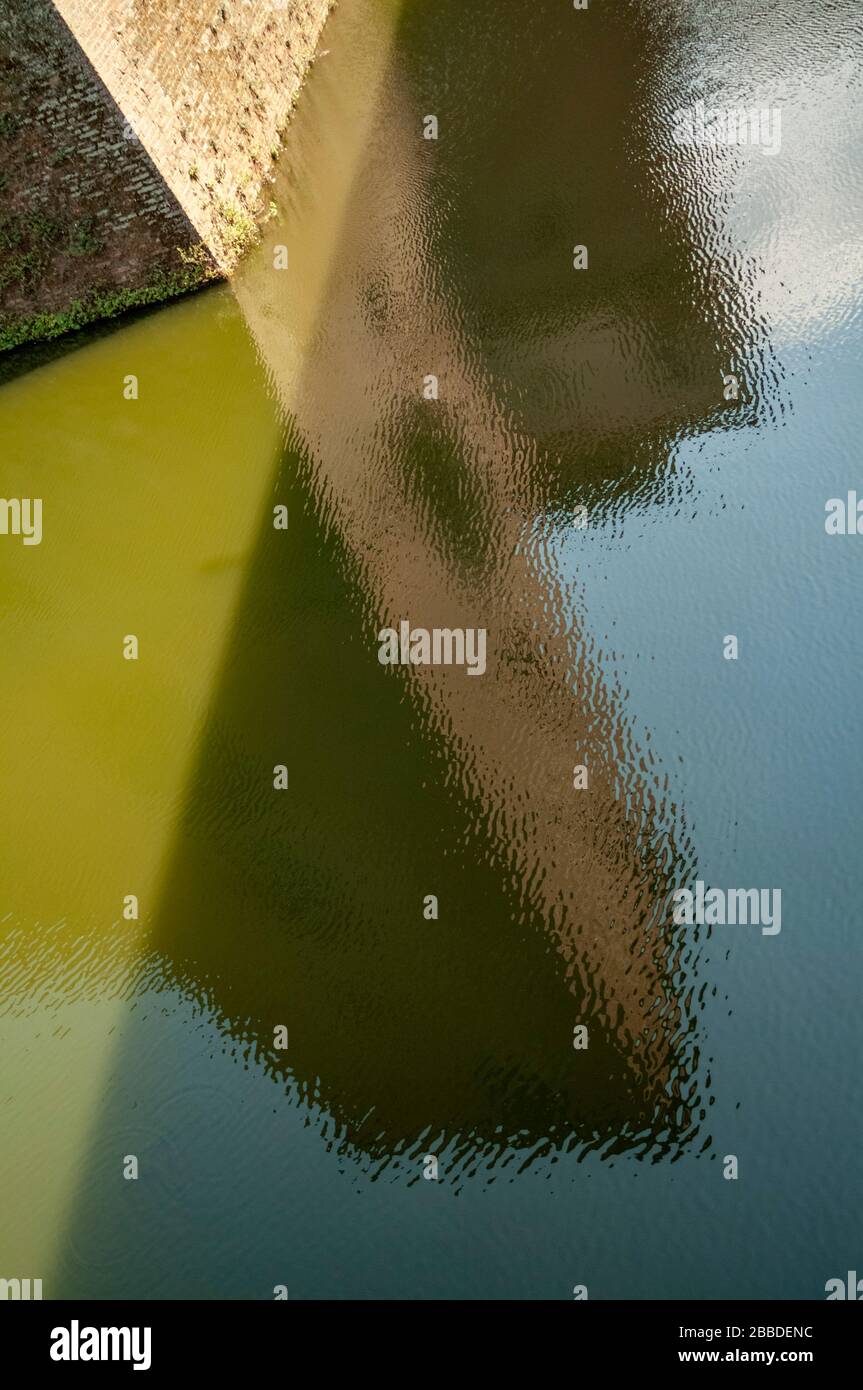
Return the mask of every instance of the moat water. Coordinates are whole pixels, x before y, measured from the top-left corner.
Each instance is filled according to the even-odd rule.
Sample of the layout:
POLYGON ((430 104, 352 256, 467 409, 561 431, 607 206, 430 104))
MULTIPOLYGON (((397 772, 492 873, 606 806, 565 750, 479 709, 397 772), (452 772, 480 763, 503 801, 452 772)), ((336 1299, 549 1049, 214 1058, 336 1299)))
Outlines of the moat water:
POLYGON ((0 1277, 42 1278, 44 1297, 247 1298, 436 1298, 614 1298, 823 1298, 826 1280, 860 1266, 860 834, 863 539, 826 533, 825 504, 861 486, 861 16, 857 4, 625 3, 579 11, 559 0, 343 1, 332 17, 274 177, 272 220, 236 280, 89 338, 0 385, 1 494, 43 500, 41 544, 0 535, 0 713, 4 807, 0 854, 0 1277), (782 111, 780 148, 675 141, 675 112, 706 106, 782 111), (781 892, 781 931, 748 922, 673 921, 671 894, 696 887, 781 892), (410 632, 485 631, 483 668, 409 657, 410 632), (408 622, 408 659, 381 664, 381 632, 408 622))

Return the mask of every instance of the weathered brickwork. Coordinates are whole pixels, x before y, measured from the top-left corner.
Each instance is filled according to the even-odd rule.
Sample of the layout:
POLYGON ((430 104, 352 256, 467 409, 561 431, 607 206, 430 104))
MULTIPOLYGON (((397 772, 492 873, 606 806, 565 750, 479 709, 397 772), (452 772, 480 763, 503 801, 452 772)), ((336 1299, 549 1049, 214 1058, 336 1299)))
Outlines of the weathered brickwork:
MULTIPOLYGON (((0 347, 16 340, 8 325, 37 316, 57 316, 86 300, 94 313, 150 290, 156 295, 230 267, 253 230, 273 157, 329 11, 328 0, 53 0, 0 0, 0 347)), ((21 336, 38 336, 45 326, 33 321, 21 336)))
POLYGON ((279 137, 310 62, 329 8, 327 0, 149 0, 55 0, 58 9, 152 157, 177 200, 221 263, 229 265, 247 215, 253 210, 279 137))

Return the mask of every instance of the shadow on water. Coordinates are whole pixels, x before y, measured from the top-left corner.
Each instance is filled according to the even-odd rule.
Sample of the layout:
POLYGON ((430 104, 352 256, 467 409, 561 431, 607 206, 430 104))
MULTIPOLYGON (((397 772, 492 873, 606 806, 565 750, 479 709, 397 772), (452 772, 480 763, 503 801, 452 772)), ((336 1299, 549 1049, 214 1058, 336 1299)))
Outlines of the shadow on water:
MULTIPOLYGON (((156 912, 152 937, 156 976, 204 1005, 237 1055, 255 1058, 334 1140, 345 1163, 418 1181, 422 1152, 445 1154, 444 1180, 571 1151, 667 1158, 710 1146, 696 1026, 705 960, 669 926, 667 895, 693 873, 694 849, 657 757, 633 734, 624 694, 569 608, 570 595, 548 546, 575 502, 652 501, 679 434, 714 426, 723 371, 758 330, 741 313, 724 341, 707 331, 697 251, 661 201, 638 107, 661 81, 662 39, 637 5, 573 33, 560 5, 407 6, 382 94, 363 93, 362 43, 374 44, 373 9, 335 14, 328 35, 333 60, 315 74, 292 127, 292 167, 281 174, 279 218, 235 285, 263 366, 290 422, 270 502, 289 506, 290 531, 275 531, 267 510, 156 912), (489 671, 478 679, 452 668, 383 669, 377 659, 377 629, 404 616, 419 624, 489 628, 489 671), (374 105, 370 138, 350 182, 343 224, 328 233, 324 195, 302 189, 303 162, 336 157, 353 98, 374 105), (424 112, 437 109, 452 139, 430 148, 416 135, 424 112), (272 243, 285 241, 303 272, 289 283, 273 272, 272 243), (572 241, 592 243, 591 276, 573 274, 572 241), (440 400, 417 404, 426 372, 439 374, 440 400), (589 791, 573 791, 573 764, 588 765, 589 791), (289 790, 272 790, 273 765, 289 767, 289 790), (571 1045, 577 1023, 589 1025, 588 1050, 571 1045), (288 1051, 273 1050, 274 1027, 289 1027, 288 1051), (427 894, 437 895, 439 920, 424 918, 427 894)), ((135 1093, 136 1058, 120 1049, 68 1241, 80 1253, 118 1213, 93 1177, 115 1162, 99 1136, 119 1133, 144 1098, 135 1093)))
MULTIPOLYGON (((100 320, 64 334, 57 338, 25 344, 0 354, 0 387, 38 369, 59 361, 68 355, 121 332, 132 324, 157 314, 165 308, 165 301, 126 309, 117 318, 100 320)), ((215 284, 210 284, 185 292, 186 296, 201 295, 218 288, 215 284)))

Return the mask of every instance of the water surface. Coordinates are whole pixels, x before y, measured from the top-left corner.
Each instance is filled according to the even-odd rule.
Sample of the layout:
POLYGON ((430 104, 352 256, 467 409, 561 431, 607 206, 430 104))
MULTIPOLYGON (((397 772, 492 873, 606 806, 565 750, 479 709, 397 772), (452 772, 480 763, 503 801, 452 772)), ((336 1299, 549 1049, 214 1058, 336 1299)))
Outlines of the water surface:
POLYGON ((44 1277, 46 1297, 267 1297, 281 1283, 296 1297, 568 1298, 580 1283, 595 1297, 812 1298, 859 1259, 854 1197, 859 1141, 857 848, 859 575, 854 538, 825 536, 824 501, 854 488, 860 346, 859 17, 854 7, 670 5, 572 11, 560 4, 354 2, 334 13, 272 189, 276 213, 235 282, 135 321, 1 387, 4 494, 44 497, 42 546, 1 543, 5 829, 2 844, 2 1264, 7 1276, 44 1277), (675 926, 668 894, 698 878, 723 887, 782 887, 782 933, 675 926), (783 110, 781 150, 678 147, 673 113, 696 100, 783 110), (488 671, 379 665, 377 635, 399 623, 488 629, 488 671), (126 373, 139 376, 140 399, 123 399, 126 373), (141 658, 123 660, 123 637, 135 633, 141 658), (726 634, 738 636, 739 660, 722 659, 726 634), (573 269, 573 246, 588 247, 589 269, 573 269), (739 1181, 722 1179, 727 1154, 738 1157, 739 1181), (122 1179, 128 1154, 139 1158, 138 1182, 122 1179))

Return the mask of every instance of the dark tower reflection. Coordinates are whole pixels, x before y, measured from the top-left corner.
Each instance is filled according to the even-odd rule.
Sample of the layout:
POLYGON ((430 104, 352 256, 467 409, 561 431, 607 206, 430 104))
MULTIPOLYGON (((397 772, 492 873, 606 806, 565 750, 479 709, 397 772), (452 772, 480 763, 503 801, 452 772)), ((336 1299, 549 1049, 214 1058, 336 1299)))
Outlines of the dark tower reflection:
MULTIPOLYGON (((625 696, 577 620, 551 542, 578 545, 575 512, 668 500, 673 443, 680 434, 727 423, 721 378, 759 331, 744 301, 713 315, 711 288, 674 187, 658 188, 646 106, 661 83, 665 41, 636 5, 574 28, 565 5, 408 5, 387 79, 377 96, 332 256, 315 259, 331 231, 324 195, 306 190, 304 160, 339 161, 315 126, 327 102, 350 102, 363 83, 359 30, 373 13, 336 15, 330 39, 334 63, 317 74, 291 132, 295 160, 277 188, 280 213, 236 283, 237 296, 287 421, 272 501, 289 507, 289 533, 276 532, 267 512, 166 878, 153 941, 162 974, 210 1007, 229 1041, 264 1062, 296 1102, 332 1116, 345 1154, 372 1173, 395 1164, 416 1181, 421 1152, 445 1153, 450 1177, 573 1148, 668 1158, 709 1143, 695 1023, 705 970, 698 942, 670 927, 668 893, 692 875, 695 852, 657 756, 633 735, 625 696), (377 631, 404 618, 420 626, 486 627, 490 669, 475 680, 450 667, 387 671, 377 663, 377 631), (440 140, 422 142, 425 112, 439 114, 440 140), (289 247, 291 273, 274 271, 274 244, 289 247), (272 767, 288 765, 289 790, 272 790, 272 767), (588 246, 589 271, 573 269, 573 245, 588 246), (288 1051, 273 1051, 273 1028, 289 1027, 288 1051), (587 1051, 572 1048, 574 1025, 589 1026, 587 1051), (573 766, 588 767, 588 790, 573 789, 573 766), (439 899, 438 921, 422 915, 427 894, 439 899), (428 374, 438 377, 438 400, 422 396, 428 374)), ((131 1098, 120 1086, 105 1099, 105 1121, 114 1132, 131 1098)), ((82 1202, 75 1246, 99 1217, 82 1202)), ((753 392, 731 423, 753 417, 753 392)))

